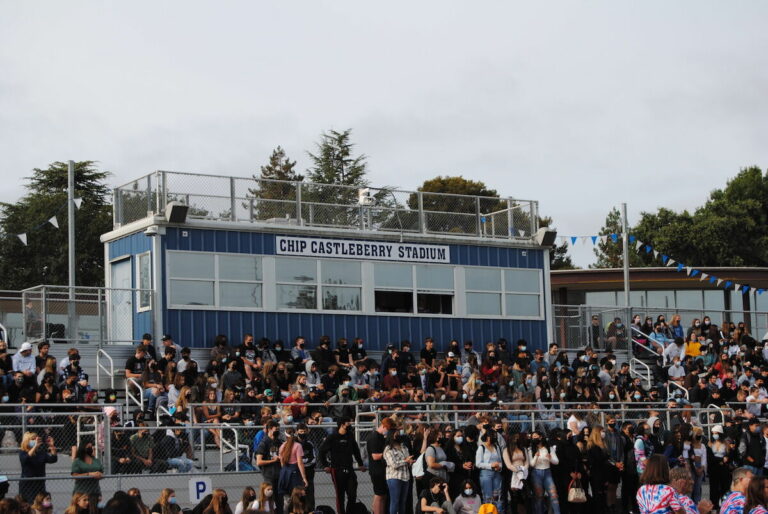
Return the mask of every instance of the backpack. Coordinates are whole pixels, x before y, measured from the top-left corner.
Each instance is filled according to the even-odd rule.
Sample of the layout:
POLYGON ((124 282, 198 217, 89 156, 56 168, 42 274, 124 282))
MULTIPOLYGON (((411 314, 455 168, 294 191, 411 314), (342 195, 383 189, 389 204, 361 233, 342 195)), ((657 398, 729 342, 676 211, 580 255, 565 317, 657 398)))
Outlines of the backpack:
POLYGON ((416 461, 412 465, 411 469, 412 475, 414 479, 420 479, 424 477, 425 473, 425 454, 420 454, 416 461))

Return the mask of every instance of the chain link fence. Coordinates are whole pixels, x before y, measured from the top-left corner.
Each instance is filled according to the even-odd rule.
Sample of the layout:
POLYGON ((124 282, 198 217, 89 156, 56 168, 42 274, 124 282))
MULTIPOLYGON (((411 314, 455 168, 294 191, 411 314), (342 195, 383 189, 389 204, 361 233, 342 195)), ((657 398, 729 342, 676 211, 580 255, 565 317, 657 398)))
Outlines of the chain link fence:
POLYGON ((233 177, 163 171, 157 171, 114 189, 114 222, 116 227, 163 212, 168 202, 181 202, 189 207, 188 218, 243 222, 254 222, 403 233, 432 233, 507 239, 530 239, 538 229, 537 202, 527 200, 400 190, 393 188, 360 188, 352 186, 233 177))

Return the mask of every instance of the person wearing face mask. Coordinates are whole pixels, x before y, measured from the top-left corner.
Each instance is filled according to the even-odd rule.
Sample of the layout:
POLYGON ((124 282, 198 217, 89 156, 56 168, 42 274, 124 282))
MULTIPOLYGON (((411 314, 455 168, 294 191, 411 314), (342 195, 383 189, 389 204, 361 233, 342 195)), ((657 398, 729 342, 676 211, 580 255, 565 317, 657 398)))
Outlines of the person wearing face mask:
MULTIPOLYGON (((276 505, 274 497, 274 488, 269 482, 263 482, 260 487, 258 495, 249 503, 247 508, 251 510, 265 512, 269 514, 274 514, 276 511, 276 505)), ((243 503, 245 500, 245 491, 243 497, 243 503)))
POLYGON ((708 445, 711 452, 712 461, 709 464, 710 492, 709 496, 710 500, 715 506, 719 506, 720 499, 728 489, 731 481, 731 467, 732 463, 729 454, 729 447, 725 439, 722 425, 715 425, 711 431, 711 437, 708 445))
MULTIPOLYGON (((166 488, 161 491, 160 496, 155 504, 150 509, 150 514, 179 514, 182 508, 178 505, 176 495, 174 489, 166 488)), ((240 514, 237 511, 236 514, 240 514)))
MULTIPOLYGON (((261 469, 264 481, 271 484, 272 486, 277 487, 279 478, 280 467, 280 451, 281 441, 279 437, 279 424, 271 419, 265 426, 265 435, 259 444, 256 450, 256 465, 261 469)), ((281 502, 277 502, 279 508, 281 502)))
POLYGON ((460 493, 456 495, 453 504, 453 508, 456 514, 475 514, 479 511, 482 501, 480 496, 477 491, 477 487, 471 479, 466 479, 460 483, 460 493))
MULTIPOLYGON (((404 443, 405 437, 399 430, 389 429, 387 433, 380 460, 385 464, 385 475, 389 498, 388 514, 406 514, 406 507, 411 485, 411 467, 415 460, 404 443)), ((379 507, 382 511, 386 510, 386 496, 384 496, 379 507)), ((374 511, 375 513, 377 497, 375 480, 374 483, 374 511)), ((374 460, 376 454, 370 454, 374 460)))
POLYGON ((761 475, 763 466, 765 462, 766 446, 766 442, 762 435, 761 426, 760 422, 758 418, 751 418, 739 442, 739 452, 743 457, 744 466, 748 469, 755 475, 761 475))
POLYGON ((401 384, 397 369, 396 367, 391 367, 386 369, 386 375, 383 379, 382 384, 384 391, 390 391, 394 389, 401 389, 401 384))
POLYGON ((595 506, 604 512, 610 512, 615 509, 617 497, 616 492, 618 484, 619 470, 615 462, 611 457, 606 441, 607 434, 602 426, 598 425, 592 428, 592 431, 587 442, 587 458, 589 473, 589 479, 595 506))
POLYGON ((53 514, 52 498, 50 494, 44 491, 38 494, 35 498, 31 506, 31 514, 53 514))
POLYGON ((627 334, 626 329, 620 317, 616 317, 609 325, 606 334, 606 349, 610 351, 619 348, 624 348, 627 340, 627 334))
MULTIPOLYGON (((19 452, 19 456, 21 467, 21 477, 40 477, 44 478, 46 475, 46 465, 49 463, 54 463, 58 461, 56 448, 51 437, 44 441, 43 437, 38 436, 36 432, 26 432, 22 439, 19 452)), ((32 503, 37 495, 45 490, 45 480, 24 480, 19 483, 19 492, 26 502, 32 503)))
POLYGON ((317 450, 315 446, 309 439, 309 430, 306 424, 300 422, 296 428, 296 439, 297 443, 301 444, 303 451, 303 461, 305 470, 305 474, 308 484, 306 488, 306 495, 305 500, 307 508, 311 510, 315 508, 315 486, 314 482, 315 476, 315 470, 317 459, 317 450))
POLYGON ((358 483, 352 460, 356 461, 361 471, 366 472, 359 448, 354 437, 351 418, 343 417, 337 421, 337 430, 324 440, 319 450, 318 460, 324 467, 326 472, 331 474, 336 494, 336 513, 341 514, 350 514, 357 500, 357 487, 358 483))
POLYGON ((89 442, 78 447, 71 468, 71 474, 75 479, 74 481, 73 494, 101 494, 99 482, 103 474, 103 466, 100 459, 96 458, 93 444, 89 442))
POLYGON ((163 473, 167 471, 168 467, 166 461, 156 458, 154 438, 150 436, 146 423, 142 421, 137 424, 138 430, 130 437, 132 462, 133 467, 132 471, 136 473, 140 473, 145 469, 152 473, 163 473))

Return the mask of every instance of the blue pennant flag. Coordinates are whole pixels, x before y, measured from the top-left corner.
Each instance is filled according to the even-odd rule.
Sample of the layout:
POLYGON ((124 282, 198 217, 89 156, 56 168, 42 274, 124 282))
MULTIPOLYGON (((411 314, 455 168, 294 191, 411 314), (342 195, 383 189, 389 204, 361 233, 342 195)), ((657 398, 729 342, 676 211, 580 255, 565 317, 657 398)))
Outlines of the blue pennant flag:
POLYGON ((646 245, 645 250, 647 254, 648 254, 652 252, 652 247, 650 245, 646 245))
POLYGON ((618 234, 614 233, 610 235, 614 243, 616 243, 618 240, 618 234))
POLYGON ((694 268, 691 273, 691 277, 693 277, 697 276, 700 272, 700 270, 695 270, 694 268))
POLYGON ((572 245, 576 245, 575 244, 578 238, 577 236, 573 236, 570 238, 571 240, 572 245))
POLYGON ((750 287, 745 285, 745 286, 742 287, 742 294, 746 294, 750 289, 750 287))
POLYGON ((711 283, 715 283, 717 281, 717 277, 713 276, 710 276, 709 281, 711 283))
POLYGON ((596 242, 598 238, 598 236, 591 236, 591 238, 593 245, 597 243, 596 242))
POLYGON ((669 259, 670 258, 666 255, 662 255, 662 261, 665 266, 666 264, 669 259))
POLYGON ((677 266, 677 271, 679 272, 683 270, 685 266, 681 263, 678 263, 677 266))
POLYGON ((726 289, 730 288, 732 284, 732 282, 730 281, 726 281, 724 287, 726 289))
POLYGON ((764 291, 764 289, 758 289, 757 291, 758 295, 761 295, 764 291))
POLYGON ((636 240, 636 237, 634 235, 630 235, 629 238, 629 243, 634 244, 636 240))

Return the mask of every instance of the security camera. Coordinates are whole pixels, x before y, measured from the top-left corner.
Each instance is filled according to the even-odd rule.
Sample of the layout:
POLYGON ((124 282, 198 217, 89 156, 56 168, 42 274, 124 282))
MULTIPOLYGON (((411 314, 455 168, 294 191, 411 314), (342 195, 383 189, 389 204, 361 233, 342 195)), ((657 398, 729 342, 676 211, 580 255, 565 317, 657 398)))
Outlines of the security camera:
POLYGON ((156 224, 151 226, 147 227, 144 232, 145 235, 149 237, 153 237, 159 235, 159 228, 156 224))

